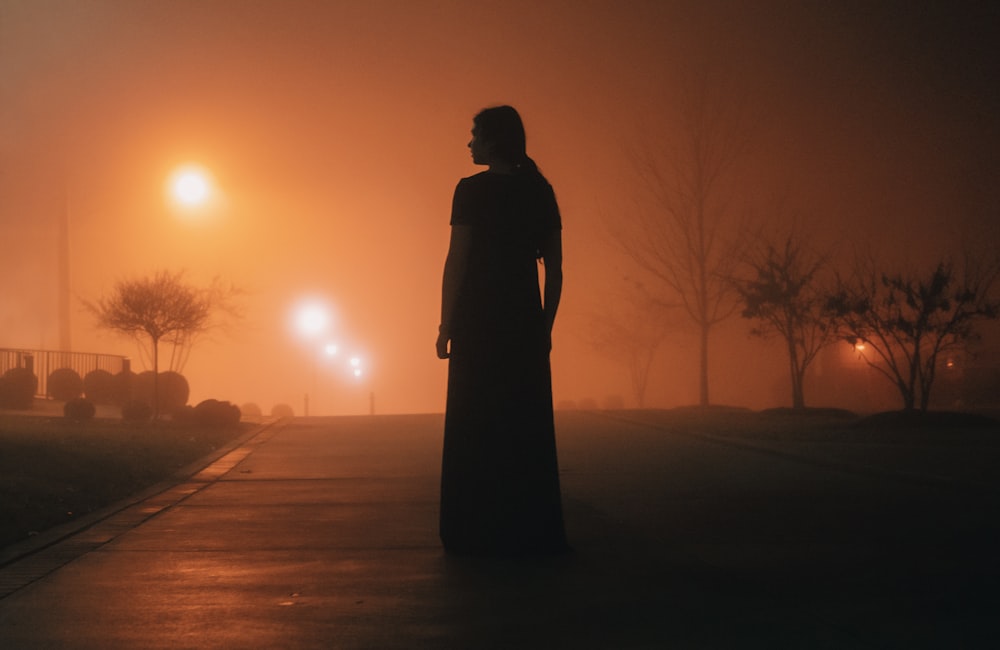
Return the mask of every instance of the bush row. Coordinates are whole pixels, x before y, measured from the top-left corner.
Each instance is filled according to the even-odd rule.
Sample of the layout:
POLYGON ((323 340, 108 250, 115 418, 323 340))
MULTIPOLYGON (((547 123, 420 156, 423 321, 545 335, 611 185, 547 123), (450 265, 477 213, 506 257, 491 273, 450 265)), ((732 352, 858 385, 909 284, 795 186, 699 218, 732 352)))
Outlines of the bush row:
MULTIPOLYGON (((98 404, 122 406, 122 418, 129 421, 144 421, 152 418, 153 374, 150 370, 141 373, 125 372, 114 374, 104 370, 93 370, 82 378, 72 369, 62 368, 54 371, 48 376, 47 393, 52 399, 65 402, 64 415, 70 420, 83 421, 93 418, 98 404)), ((247 403, 240 407, 216 400, 206 400, 195 407, 187 406, 190 390, 187 380, 179 373, 168 371, 159 374, 159 411, 181 419, 192 417, 190 413, 201 407, 199 421, 214 423, 238 421, 242 415, 258 417, 264 414, 256 403, 247 403), (241 414, 234 418, 233 412, 241 414)), ((37 377, 24 368, 14 368, 0 375, 0 408, 26 410, 31 409, 38 384, 37 377)), ((276 404, 269 413, 274 417, 294 417, 294 410, 287 404, 276 404)))
MULTIPOLYGON (((153 371, 147 371, 137 374, 131 371, 114 374, 104 370, 93 370, 82 379, 77 372, 68 368, 54 370, 48 377, 47 388, 48 396, 55 400, 67 402, 83 396, 93 403, 121 406, 131 401, 140 401, 152 404, 154 377, 153 371)), ((190 392, 188 381, 176 371, 159 372, 158 383, 159 404, 161 412, 170 412, 187 404, 190 392)))
MULTIPOLYGON (((216 427, 230 427, 239 425, 242 416, 240 408, 226 401, 207 399, 193 407, 185 405, 172 411, 171 418, 177 422, 216 427)), ((93 419, 96 413, 96 406, 86 398, 79 397, 67 401, 64 406, 64 418, 76 422, 85 422, 93 419)), ((122 419, 127 422, 138 423, 149 421, 153 415, 153 408, 146 402, 135 400, 122 404, 122 419)))

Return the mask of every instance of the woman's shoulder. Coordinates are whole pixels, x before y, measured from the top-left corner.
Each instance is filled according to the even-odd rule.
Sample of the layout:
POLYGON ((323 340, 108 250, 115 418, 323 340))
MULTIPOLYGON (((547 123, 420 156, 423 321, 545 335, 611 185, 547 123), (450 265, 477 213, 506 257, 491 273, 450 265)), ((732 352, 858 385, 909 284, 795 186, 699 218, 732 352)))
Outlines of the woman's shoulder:
POLYGON ((490 182, 492 176, 496 176, 487 171, 483 171, 473 175, 460 179, 458 186, 475 186, 490 182))
POLYGON ((456 187, 455 192, 456 196, 473 197, 491 194, 496 186, 495 179, 496 174, 492 174, 485 171, 474 175, 460 179, 456 187))

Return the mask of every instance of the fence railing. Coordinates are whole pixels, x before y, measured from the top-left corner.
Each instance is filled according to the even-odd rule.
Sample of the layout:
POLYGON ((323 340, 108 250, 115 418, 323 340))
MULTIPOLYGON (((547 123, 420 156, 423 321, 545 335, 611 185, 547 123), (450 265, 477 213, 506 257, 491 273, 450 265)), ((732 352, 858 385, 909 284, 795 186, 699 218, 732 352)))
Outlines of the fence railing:
POLYGON ((57 369, 68 368, 77 372, 82 378, 94 370, 104 370, 114 375, 129 368, 129 358, 120 355, 42 350, 8 349, 0 348, 0 375, 13 368, 23 367, 28 368, 34 373, 38 380, 37 397, 47 397, 47 381, 50 374, 57 369))

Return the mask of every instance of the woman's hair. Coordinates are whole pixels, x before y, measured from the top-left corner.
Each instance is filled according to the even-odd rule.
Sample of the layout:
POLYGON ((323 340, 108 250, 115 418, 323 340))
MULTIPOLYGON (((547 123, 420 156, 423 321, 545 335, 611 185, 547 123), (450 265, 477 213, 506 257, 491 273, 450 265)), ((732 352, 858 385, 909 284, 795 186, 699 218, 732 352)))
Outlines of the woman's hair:
POLYGON ((473 120, 478 137, 493 145, 492 153, 504 161, 524 171, 534 172, 538 169, 534 162, 526 153, 526 138, 523 123, 519 114, 513 107, 505 105, 484 109, 475 116, 473 120))

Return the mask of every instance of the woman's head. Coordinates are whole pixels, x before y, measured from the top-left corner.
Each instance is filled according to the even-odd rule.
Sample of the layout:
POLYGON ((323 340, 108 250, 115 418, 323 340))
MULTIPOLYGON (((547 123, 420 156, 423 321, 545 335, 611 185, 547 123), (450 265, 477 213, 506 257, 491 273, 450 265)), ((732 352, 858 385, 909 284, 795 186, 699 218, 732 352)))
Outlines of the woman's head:
POLYGON ((515 166, 523 164, 529 160, 526 153, 526 138, 522 121, 516 110, 510 106, 499 106, 485 109, 474 117, 474 123, 473 132, 475 140, 492 156, 505 163, 515 166))

